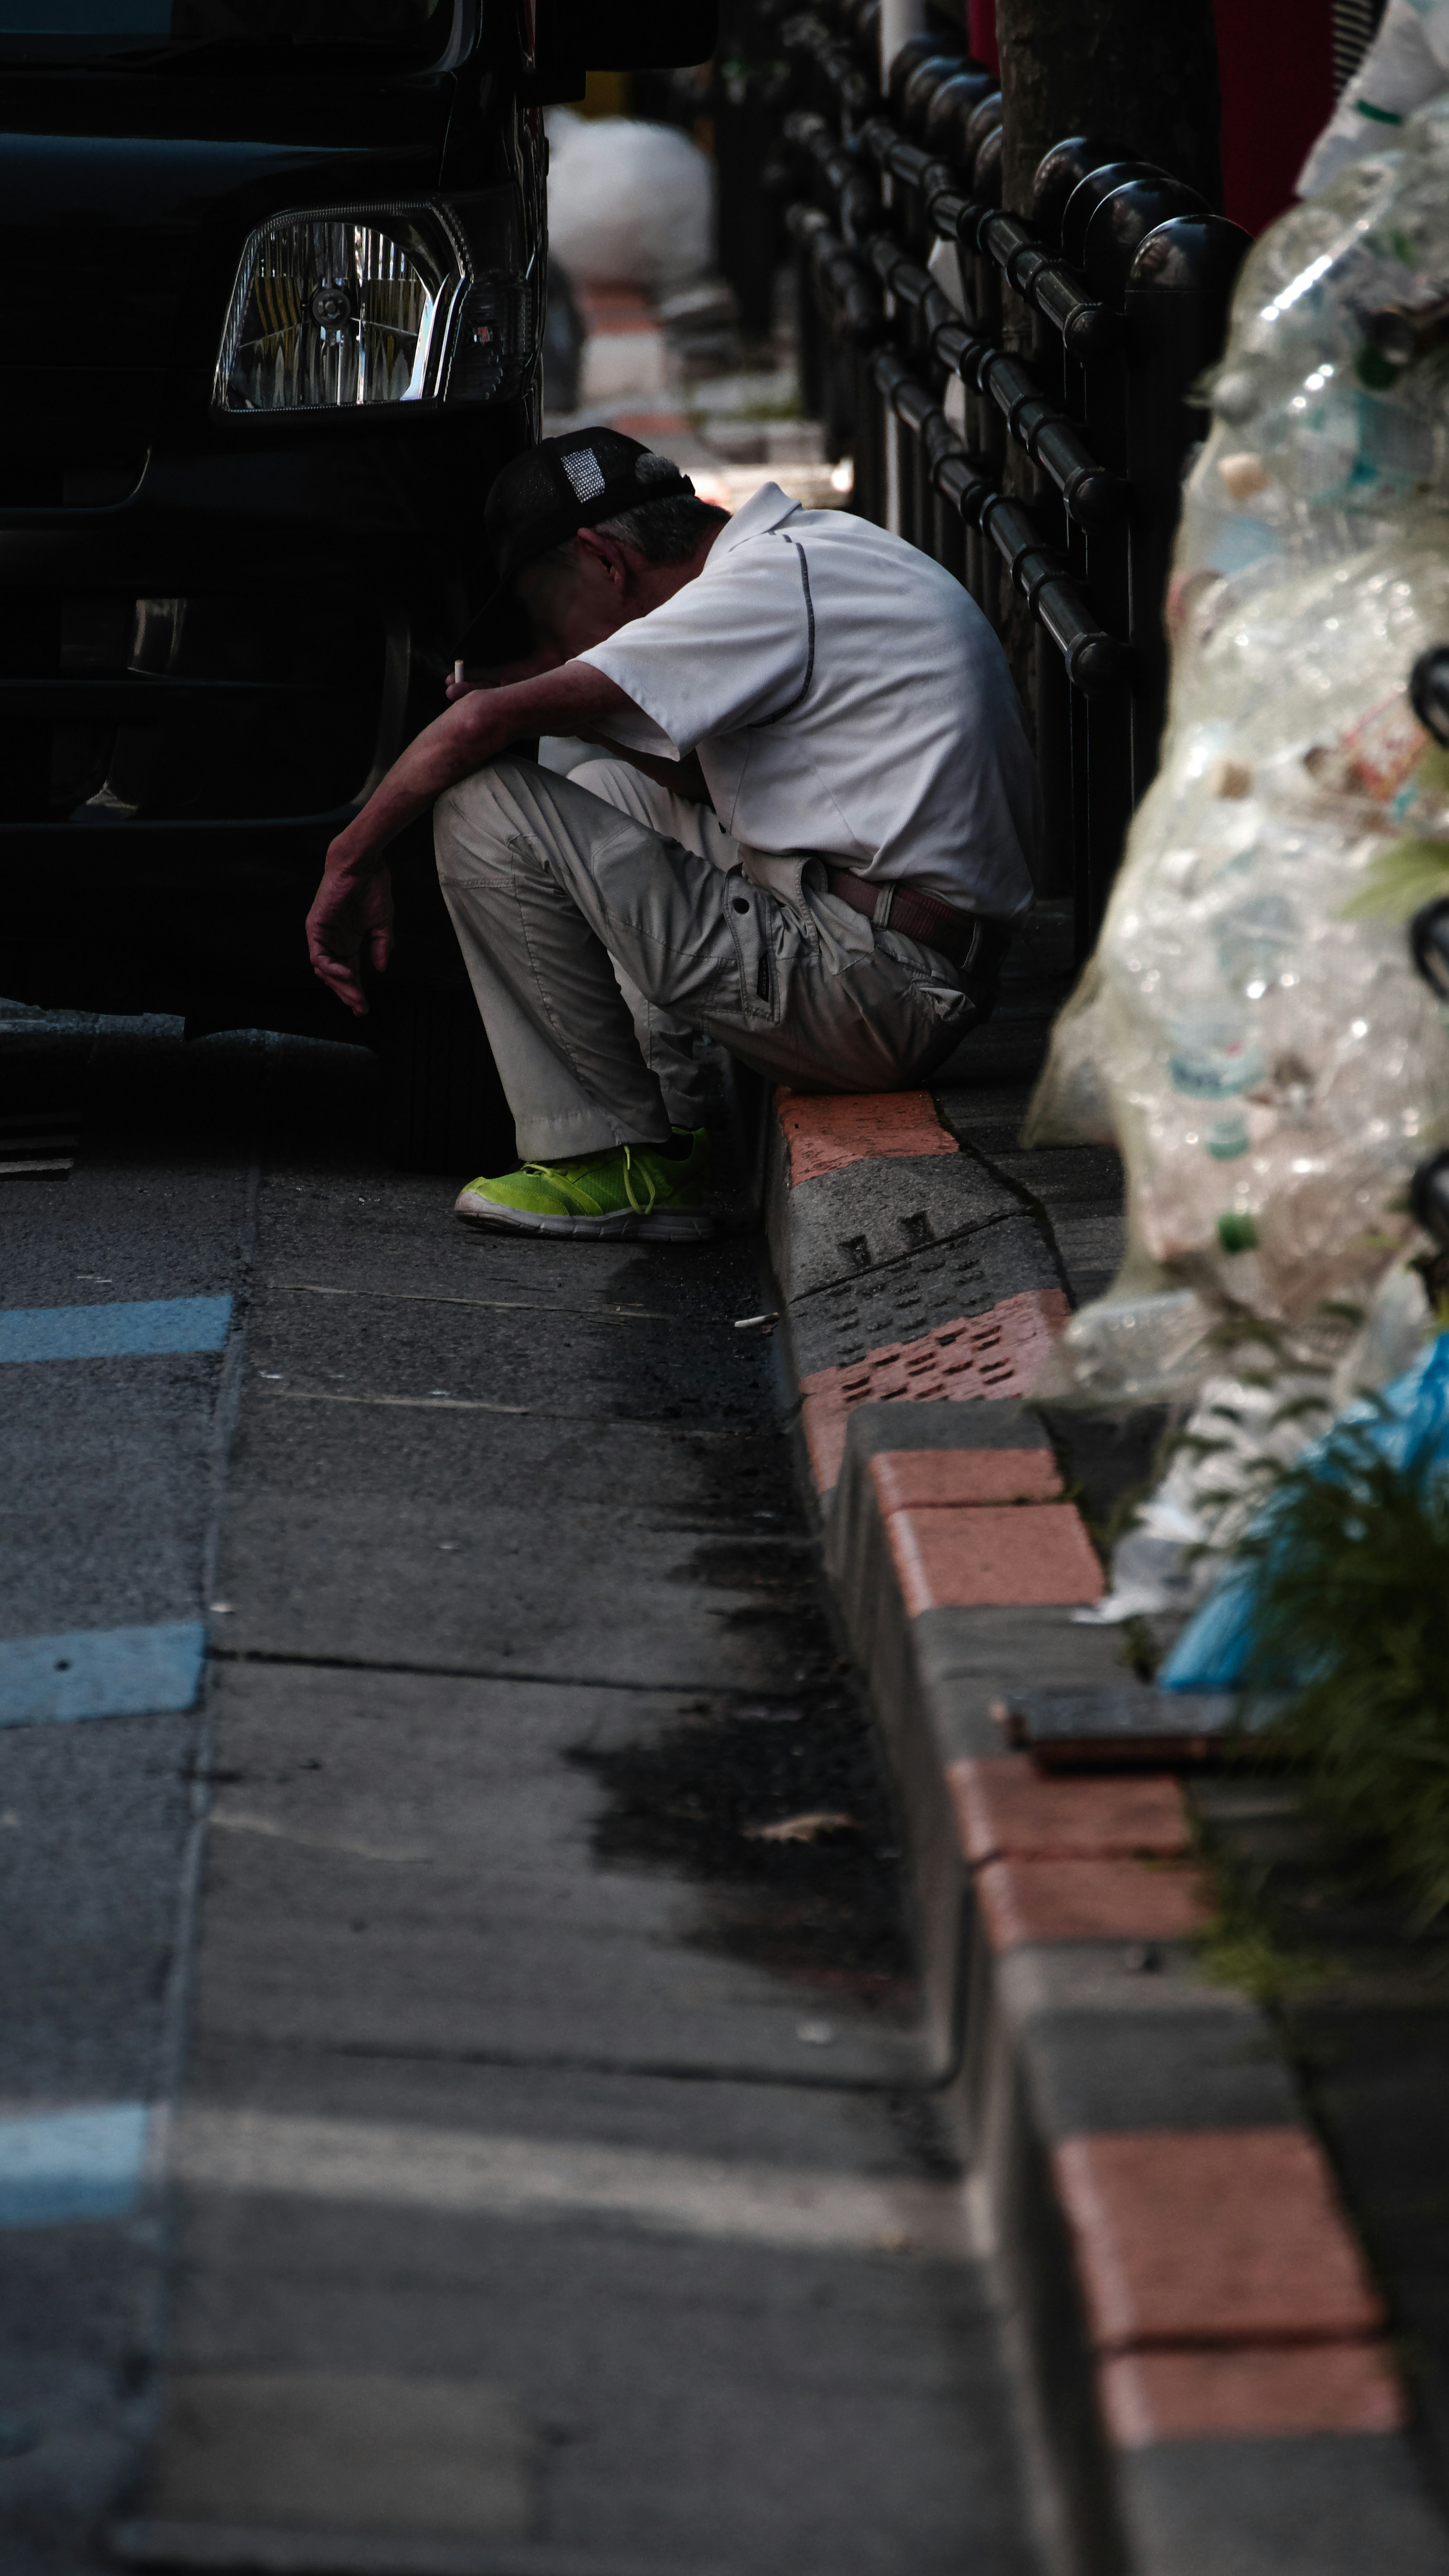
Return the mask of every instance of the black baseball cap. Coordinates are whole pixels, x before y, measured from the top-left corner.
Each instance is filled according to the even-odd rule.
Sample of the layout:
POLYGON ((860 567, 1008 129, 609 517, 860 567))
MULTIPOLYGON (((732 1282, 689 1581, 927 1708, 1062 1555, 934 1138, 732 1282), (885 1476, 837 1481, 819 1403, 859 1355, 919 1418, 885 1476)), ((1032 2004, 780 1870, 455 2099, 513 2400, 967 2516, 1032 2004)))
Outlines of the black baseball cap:
POLYGON ((463 640, 464 654, 507 606, 518 573, 573 536, 579 528, 593 526, 647 502, 694 495, 694 484, 674 463, 621 432, 601 425, 546 438, 505 465, 492 483, 484 509, 484 527, 499 575, 498 585, 473 618, 463 640))

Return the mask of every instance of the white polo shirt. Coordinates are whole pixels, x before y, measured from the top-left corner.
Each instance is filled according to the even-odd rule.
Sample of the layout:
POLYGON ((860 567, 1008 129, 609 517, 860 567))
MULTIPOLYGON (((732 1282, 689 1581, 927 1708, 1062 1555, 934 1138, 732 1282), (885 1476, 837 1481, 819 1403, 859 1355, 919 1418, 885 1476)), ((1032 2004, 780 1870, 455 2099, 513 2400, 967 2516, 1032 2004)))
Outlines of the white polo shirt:
POLYGON ((610 731, 630 748, 669 758, 696 751, 720 822, 735 839, 763 853, 818 852, 879 883, 900 883, 1005 922, 1027 911, 1039 824, 1039 783, 1004 653, 985 616, 952 575, 897 537, 847 512, 805 510, 770 482, 721 531, 700 574, 670 599, 579 657, 610 677, 640 712, 610 718, 610 731))

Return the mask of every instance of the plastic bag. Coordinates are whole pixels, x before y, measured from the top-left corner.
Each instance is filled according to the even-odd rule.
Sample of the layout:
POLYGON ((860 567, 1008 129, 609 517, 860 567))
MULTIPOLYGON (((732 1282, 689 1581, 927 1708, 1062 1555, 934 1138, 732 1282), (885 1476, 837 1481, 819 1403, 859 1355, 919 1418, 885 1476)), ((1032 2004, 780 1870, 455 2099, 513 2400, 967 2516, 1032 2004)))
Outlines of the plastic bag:
POLYGON ((1168 1469, 1113 1552, 1111 1592, 1093 1608, 1072 1614, 1078 1624, 1112 1625, 1130 1618, 1190 1613, 1216 1581, 1224 1558, 1263 1501, 1265 1484, 1273 1468, 1290 1466, 1333 1408, 1323 1377, 1298 1375, 1270 1380, 1219 1375, 1209 1378, 1177 1442, 1168 1469))
MULTIPOLYGON (((1449 1476, 1449 1333, 1441 1333, 1409 1368, 1375 1400, 1360 1399, 1347 1406, 1324 1435, 1304 1452, 1299 1469, 1352 1484, 1355 1466, 1367 1449, 1401 1472, 1427 1465, 1449 1476)), ((1161 1690, 1217 1692, 1238 1689, 1251 1679, 1259 1564, 1232 1560, 1159 1669, 1156 1686, 1161 1690)), ((1275 1505, 1270 1499, 1253 1528, 1270 1536, 1275 1505)), ((1307 1677, 1274 1675, 1276 1684, 1307 1677)))
POLYGON ((1038 1391, 1101 1402, 1186 1397, 1232 1359, 1234 1333, 1276 1335, 1284 1367, 1339 1358, 1359 1312, 1414 1236, 1405 1196, 1412 1169, 1449 1126, 1449 1031, 1443 1009, 1411 967, 1403 921, 1433 882, 1449 891, 1449 756, 1421 725, 1408 696, 1416 662, 1449 636, 1449 101, 1413 120, 1403 150, 1355 165, 1324 198, 1282 220, 1248 257, 1214 394, 1218 417, 1187 489, 1170 593, 1175 679, 1160 773, 1135 819, 1091 970, 1056 1029, 1027 1139, 1100 1138, 1105 1115, 1127 1167, 1130 1267, 1110 1296, 1072 1319, 1038 1391))
POLYGON ((1401 125, 1407 113, 1433 99, 1449 80, 1449 0, 1390 0, 1376 35, 1301 171, 1296 192, 1305 198, 1322 190, 1352 161, 1382 145, 1385 131, 1401 125))
POLYGON ((1419 1271, 1399 1268, 1383 1282, 1363 1326, 1334 1372, 1262 1367, 1243 1376, 1219 1374, 1207 1379, 1175 1445, 1169 1466, 1113 1551, 1111 1590, 1095 1607, 1072 1613, 1079 1624, 1111 1625, 1136 1617, 1186 1617, 1211 1589, 1278 1472, 1292 1466, 1329 1420, 1357 1397, 1383 1389, 1410 1367, 1434 1324, 1419 1271))

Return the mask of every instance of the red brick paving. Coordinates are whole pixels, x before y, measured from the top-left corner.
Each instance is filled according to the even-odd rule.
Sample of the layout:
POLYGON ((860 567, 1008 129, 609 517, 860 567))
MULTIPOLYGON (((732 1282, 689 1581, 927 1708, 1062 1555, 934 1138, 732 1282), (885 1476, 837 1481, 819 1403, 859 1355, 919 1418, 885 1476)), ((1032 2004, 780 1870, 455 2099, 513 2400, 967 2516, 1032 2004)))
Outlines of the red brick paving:
POLYGON ((656 331, 659 327, 653 308, 637 290, 627 286, 575 286, 575 298, 588 336, 620 332, 656 331))
POLYGON ((1050 1449, 1015 1449, 883 1450, 871 1461, 871 1473, 881 1514, 924 1505, 969 1505, 1046 1501, 1061 1496, 1061 1479, 1050 1449))
POLYGON ((1016 1506, 922 1507, 893 1512, 886 1523, 889 1545, 908 1614, 914 1617, 929 1609, 945 1607, 1085 1605, 1099 1600, 1105 1587, 1102 1568, 1075 1507, 1067 1502, 1016 1506))
POLYGON ((990 1944, 998 1951, 1024 1943, 1087 1940, 1142 1942, 1190 1939, 1204 1932, 1212 1916, 1210 1892, 1202 1872, 1192 1867, 1155 1864, 1123 1858, 993 1859, 978 1870, 974 1887, 990 1944))
POLYGON ((792 1187, 866 1158, 960 1154, 959 1144, 942 1125, 929 1091, 913 1091, 857 1095, 800 1095, 782 1086, 776 1093, 776 1110, 788 1146, 792 1187))
POLYGON ((952 1319, 911 1342, 887 1345, 870 1352, 860 1362, 811 1373, 800 1380, 804 1428, 819 1491, 829 1491, 839 1478, 849 1412, 864 1402, 999 1399, 1027 1394, 1069 1312, 1062 1290, 1030 1290, 1002 1301, 980 1317, 952 1319))
POLYGON ((975 1865, 1004 1854, 1037 1859, 1134 1856, 1178 1857, 1190 1848, 1191 1832, 1181 1788, 1171 1777, 1098 1777, 1069 1780, 1043 1777, 1027 1754, 960 1760, 948 1769, 965 1855, 975 1865))
POLYGON ((1385 2345, 1375 2342, 1351 2342, 1276 2349, 1157 2351, 1117 2355, 1099 2365, 1099 2389, 1109 2436, 1122 2449, 1179 2439, 1375 2433, 1395 2430, 1406 2418, 1404 2398, 1385 2345))
POLYGON ((684 436, 689 432, 690 424, 686 415, 677 409, 615 413, 611 415, 611 426, 626 435, 647 443, 652 438, 684 436))
POLYGON ((1071 2227, 1092 2340, 1100 2352, 1157 2345, 1289 2344, 1367 2338, 1383 2325, 1383 2309, 1340 2212, 1323 2154, 1305 2130, 1279 2127, 1250 2130, 1143 2132, 1070 2138, 1053 2150, 1057 2190, 1071 2227))

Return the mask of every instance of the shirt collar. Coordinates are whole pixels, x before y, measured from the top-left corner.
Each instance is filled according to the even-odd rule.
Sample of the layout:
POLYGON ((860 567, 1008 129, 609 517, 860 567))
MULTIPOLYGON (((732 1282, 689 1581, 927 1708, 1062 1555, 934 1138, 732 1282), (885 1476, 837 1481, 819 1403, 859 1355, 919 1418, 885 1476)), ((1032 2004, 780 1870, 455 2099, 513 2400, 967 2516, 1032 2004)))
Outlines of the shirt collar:
POLYGON ((772 529, 801 510, 801 503, 790 499, 774 482, 766 482, 733 516, 712 549, 706 567, 734 550, 736 546, 772 529))

